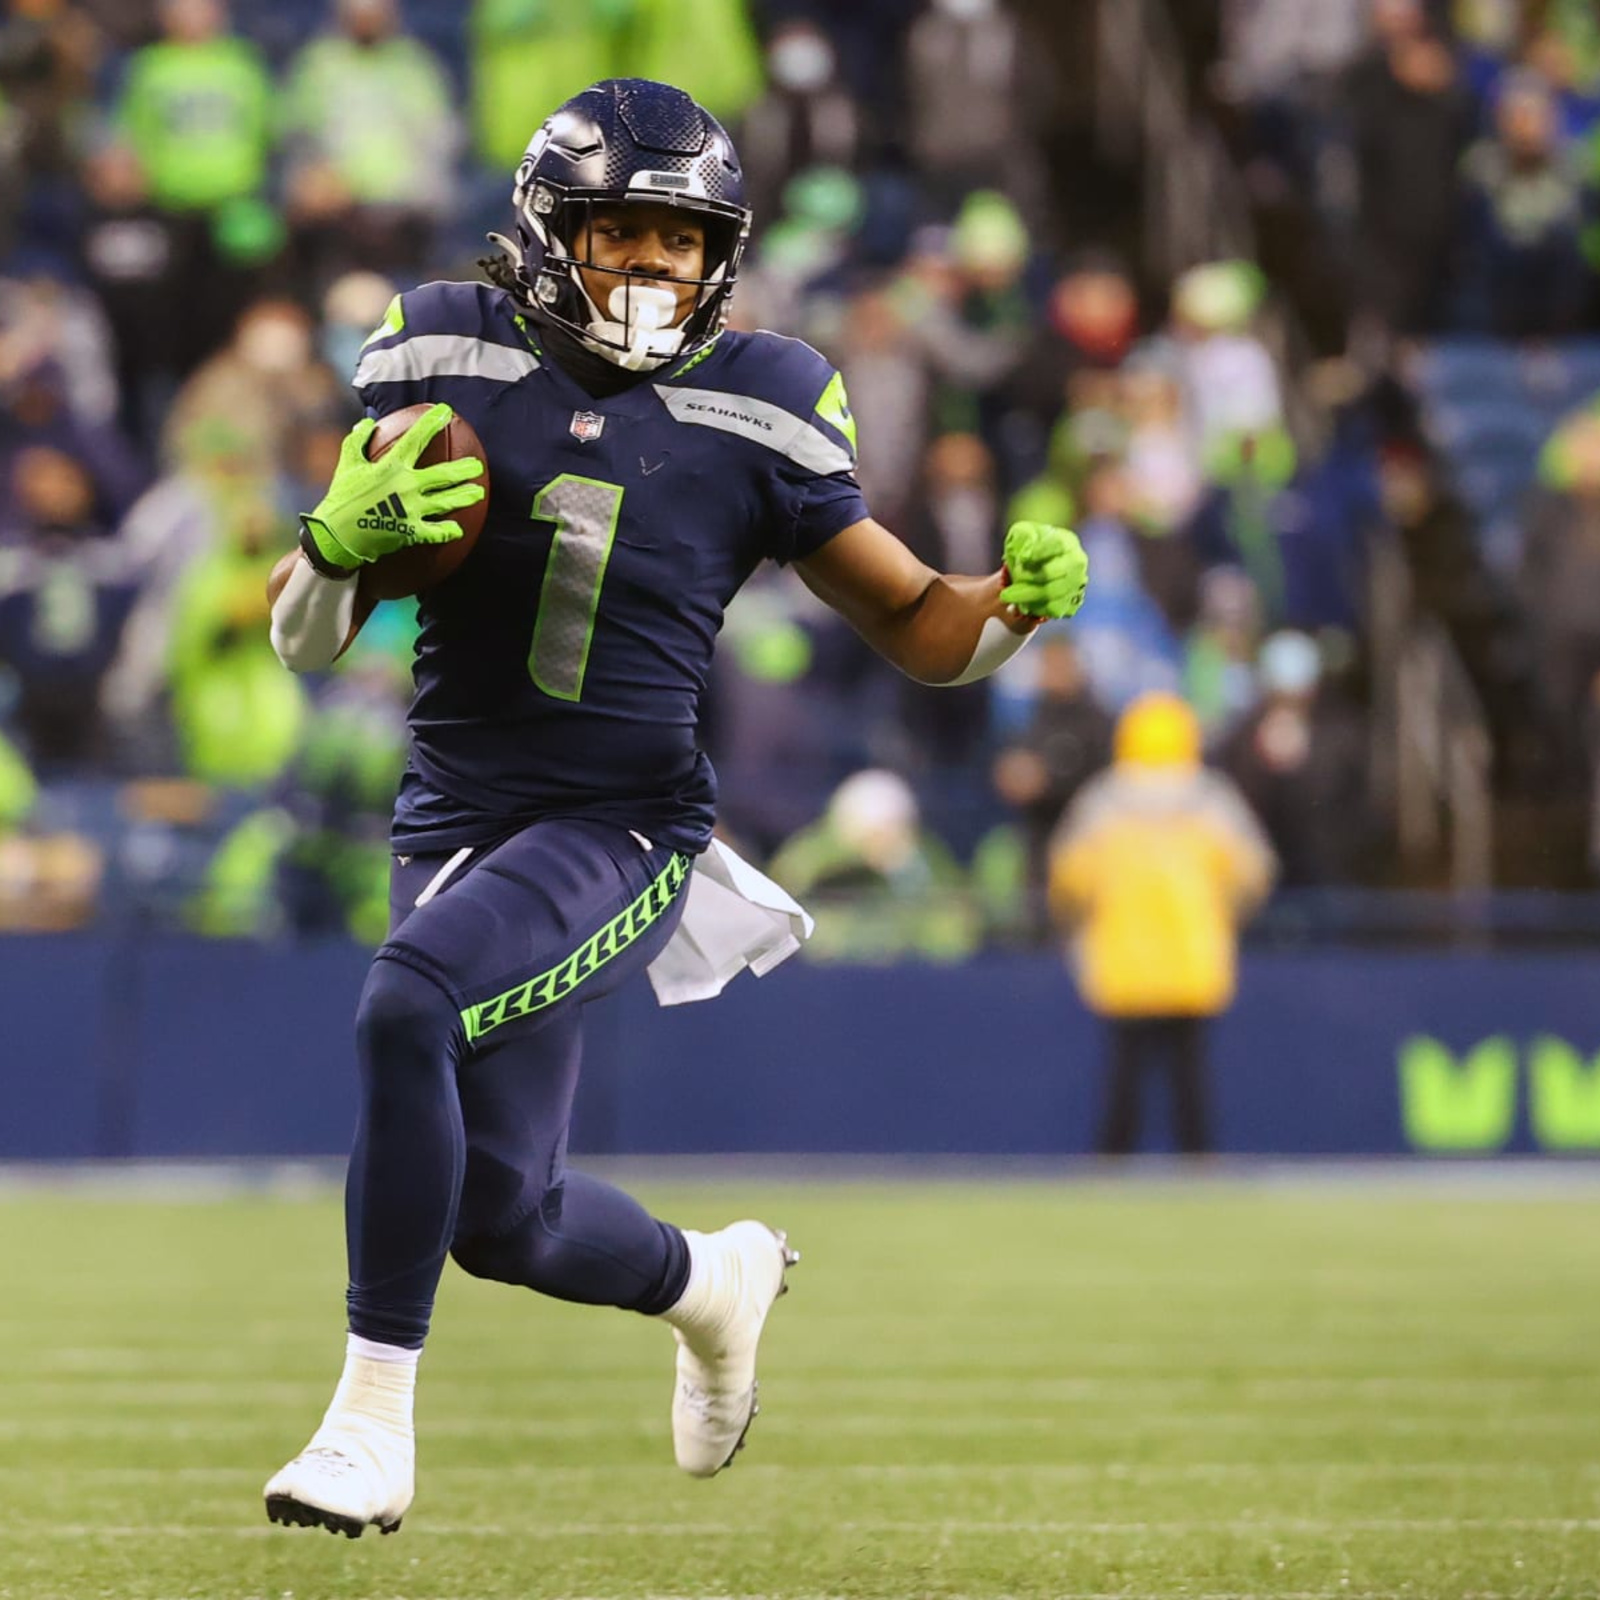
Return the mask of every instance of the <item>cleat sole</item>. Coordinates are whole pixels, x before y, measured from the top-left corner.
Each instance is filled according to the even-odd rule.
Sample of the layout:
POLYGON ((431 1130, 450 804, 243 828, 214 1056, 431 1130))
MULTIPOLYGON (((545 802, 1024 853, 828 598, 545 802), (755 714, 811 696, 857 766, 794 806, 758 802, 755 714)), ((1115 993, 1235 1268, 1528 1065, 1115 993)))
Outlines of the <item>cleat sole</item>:
POLYGON ((286 1495, 266 1496, 265 1506, 269 1521, 285 1526, 322 1527, 331 1534, 343 1533, 349 1539, 360 1539, 367 1526, 376 1526, 384 1536, 399 1531, 404 1518, 386 1524, 375 1520, 369 1523, 296 1500, 286 1495))
MULTIPOLYGON (((719 1473, 731 1465, 739 1453, 745 1448, 752 1425, 760 1412, 759 1395, 759 1379, 752 1384, 751 1407, 741 1431, 727 1457, 715 1471, 719 1473)), ((772 1227, 771 1231, 780 1248, 783 1260, 783 1275, 774 1299, 780 1298, 789 1291, 787 1270, 800 1262, 800 1252, 788 1244, 788 1237, 785 1230, 772 1227)))
POLYGON ((719 1473, 731 1465, 736 1457, 744 1448, 752 1425, 760 1410, 758 1395, 759 1391, 759 1379, 752 1386, 751 1408, 741 1431, 727 1457, 715 1471, 719 1473))
POLYGON ((788 1244, 788 1237, 785 1230, 773 1228, 771 1230, 780 1248, 783 1260, 783 1275, 775 1298, 780 1298, 789 1291, 787 1276, 788 1269, 800 1263, 800 1252, 788 1244))

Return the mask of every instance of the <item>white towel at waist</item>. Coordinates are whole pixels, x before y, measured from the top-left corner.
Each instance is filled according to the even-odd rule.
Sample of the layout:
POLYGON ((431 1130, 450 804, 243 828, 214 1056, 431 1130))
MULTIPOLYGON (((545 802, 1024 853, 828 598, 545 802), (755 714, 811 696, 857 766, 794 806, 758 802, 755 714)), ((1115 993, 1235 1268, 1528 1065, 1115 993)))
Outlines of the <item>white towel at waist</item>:
POLYGON ((659 1004, 667 1006, 713 998, 745 967, 761 977, 794 953, 813 931, 814 921, 790 895, 716 839, 694 862, 683 916, 671 939, 647 970, 659 1004))

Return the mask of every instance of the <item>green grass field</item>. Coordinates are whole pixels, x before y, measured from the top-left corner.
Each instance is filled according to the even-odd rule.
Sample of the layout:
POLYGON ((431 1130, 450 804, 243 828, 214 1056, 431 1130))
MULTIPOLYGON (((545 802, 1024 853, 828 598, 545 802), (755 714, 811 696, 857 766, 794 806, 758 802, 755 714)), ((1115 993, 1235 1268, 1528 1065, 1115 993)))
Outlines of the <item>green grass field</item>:
POLYGON ((805 1254, 763 1347, 763 1412, 736 1467, 709 1483, 676 1474, 669 1439, 670 1335, 639 1317, 559 1306, 449 1273, 419 1389, 419 1495, 400 1535, 356 1541, 266 1524, 259 1488, 320 1417, 342 1356, 342 1247, 336 1198, 259 1195, 198 1203, 37 1192, 0 1196, 0 1596, 5 1600, 539 1600, 543 1597, 1329 1597, 1600 1596, 1600 1189, 1429 1188, 1378 1177, 1369 1184, 1159 1183, 637 1184, 641 1196, 687 1225, 712 1226, 749 1211, 786 1226, 805 1254))

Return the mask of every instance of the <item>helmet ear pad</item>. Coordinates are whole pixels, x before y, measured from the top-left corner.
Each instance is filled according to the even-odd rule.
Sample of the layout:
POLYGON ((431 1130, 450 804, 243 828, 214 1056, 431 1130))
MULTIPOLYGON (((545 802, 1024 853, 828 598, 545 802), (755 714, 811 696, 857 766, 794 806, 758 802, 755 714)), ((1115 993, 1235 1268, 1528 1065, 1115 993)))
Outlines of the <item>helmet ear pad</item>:
POLYGON ((520 260, 514 268, 532 310, 595 346, 595 307, 577 274, 590 264, 580 246, 594 208, 646 201, 684 209, 704 229, 706 246, 702 276, 695 280, 699 293, 695 307, 681 325, 677 351, 688 354, 714 338, 723 328, 750 226, 740 166, 731 140, 716 119, 680 90, 646 80, 624 79, 600 82, 557 109, 533 137, 516 173, 512 195, 520 260))

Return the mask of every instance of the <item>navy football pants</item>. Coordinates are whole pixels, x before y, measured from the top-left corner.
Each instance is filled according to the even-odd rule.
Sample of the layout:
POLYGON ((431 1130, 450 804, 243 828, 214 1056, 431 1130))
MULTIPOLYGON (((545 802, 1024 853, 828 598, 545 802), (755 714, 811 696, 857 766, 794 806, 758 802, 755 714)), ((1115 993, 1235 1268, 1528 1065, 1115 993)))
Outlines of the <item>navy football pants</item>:
POLYGON ((394 858, 390 934, 372 963, 356 1015, 361 1105, 346 1186, 349 1330, 370 1340, 420 1348, 447 1253, 469 1272, 569 1300, 659 1312, 679 1298, 688 1274, 687 1248, 679 1230, 656 1220, 621 1190, 566 1169, 567 1132, 582 1058, 583 1007, 653 961, 675 928, 685 899, 688 859, 665 847, 647 848, 623 827, 578 820, 549 820, 475 852, 447 873, 453 853, 394 858))

